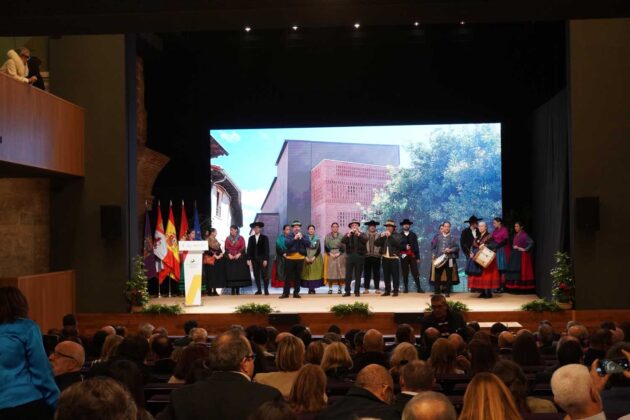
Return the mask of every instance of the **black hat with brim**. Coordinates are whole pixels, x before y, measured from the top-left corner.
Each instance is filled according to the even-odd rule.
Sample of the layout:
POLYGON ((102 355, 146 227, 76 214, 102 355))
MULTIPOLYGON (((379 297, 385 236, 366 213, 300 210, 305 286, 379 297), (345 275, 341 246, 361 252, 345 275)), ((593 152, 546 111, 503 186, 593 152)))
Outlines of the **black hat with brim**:
POLYGON ((380 225, 380 223, 373 220, 371 220, 369 221, 364 223, 364 225, 369 226, 376 226, 380 225))
POLYGON ((261 228, 265 227, 263 222, 254 222, 249 225, 251 229, 252 228, 253 228, 257 226, 261 228))
POLYGON ((483 218, 478 218, 474 215, 473 215, 467 220, 463 222, 466 223, 470 224, 474 223, 478 223, 478 222, 483 220, 483 218))
POLYGON ((413 222, 406 218, 407 219, 405 219, 401 222, 400 223, 401 226, 408 224, 406 225, 412 225, 413 223, 413 222))

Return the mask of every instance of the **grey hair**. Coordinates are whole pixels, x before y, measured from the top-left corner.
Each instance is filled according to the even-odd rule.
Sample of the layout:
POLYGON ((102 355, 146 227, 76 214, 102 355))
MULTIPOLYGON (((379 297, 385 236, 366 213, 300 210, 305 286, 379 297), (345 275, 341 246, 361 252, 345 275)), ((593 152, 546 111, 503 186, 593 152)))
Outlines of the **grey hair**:
POLYGON ((431 391, 426 391, 418 394, 411 399, 406 405, 402 415, 402 420, 430 419, 431 420, 457 420, 456 410, 450 400, 443 394, 431 391))
POLYGON ((231 332, 227 332, 218 336, 212 343, 210 355, 213 369, 219 371, 240 371, 240 365, 244 358, 250 355, 251 349, 248 340, 238 333, 231 332))
POLYGON ((584 365, 570 364, 557 369, 553 374, 551 380, 551 386, 554 397, 554 402, 569 414, 582 411, 590 402, 590 392, 592 388, 592 379, 588 368, 584 365))

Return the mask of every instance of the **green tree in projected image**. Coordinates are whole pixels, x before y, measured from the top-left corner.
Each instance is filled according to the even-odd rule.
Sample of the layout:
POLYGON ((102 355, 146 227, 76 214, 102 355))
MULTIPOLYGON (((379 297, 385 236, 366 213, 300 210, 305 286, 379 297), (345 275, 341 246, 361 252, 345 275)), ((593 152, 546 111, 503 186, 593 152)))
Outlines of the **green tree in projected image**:
MULTIPOLYGON (((410 146, 411 164, 409 168, 392 169, 391 180, 384 189, 376 194, 371 206, 364 211, 368 219, 373 218, 383 221, 389 218, 398 221, 408 217, 414 222, 412 228, 418 235, 420 243, 421 276, 427 278, 430 267, 430 241, 438 231, 440 223, 445 220, 451 221, 453 231, 457 236, 466 225, 462 223, 473 214, 483 218, 490 224, 492 218, 502 214, 501 186, 501 161, 500 134, 487 125, 482 124, 465 131, 455 131, 451 129, 439 129, 434 132, 428 145, 417 144, 410 146)), ((461 259, 459 263, 461 283, 459 289, 465 286, 463 268, 464 255, 460 255, 461 259)))

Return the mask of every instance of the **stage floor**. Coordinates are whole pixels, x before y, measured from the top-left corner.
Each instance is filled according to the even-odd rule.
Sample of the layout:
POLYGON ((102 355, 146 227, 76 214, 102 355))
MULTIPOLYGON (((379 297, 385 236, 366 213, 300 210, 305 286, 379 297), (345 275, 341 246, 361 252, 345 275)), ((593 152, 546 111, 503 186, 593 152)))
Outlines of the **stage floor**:
MULTIPOLYGON (((152 298, 150 304, 181 304, 186 314, 224 314, 233 313, 237 305, 253 302, 261 304, 268 304, 278 313, 317 313, 328 312, 333 305, 341 303, 367 302, 374 313, 412 312, 419 312, 424 310, 429 302, 431 293, 420 294, 416 293, 401 294, 397 297, 385 297, 373 294, 345 297, 337 294, 329 295, 325 293, 310 295, 303 293, 301 299, 295 299, 291 297, 287 299, 279 299, 277 294, 272 294, 268 296, 247 294, 235 295, 224 295, 213 297, 202 296, 202 306, 184 307, 184 297, 170 297, 152 298)), ((521 305, 536 299, 537 295, 518 295, 506 294, 496 295, 491 299, 479 299, 477 293, 452 293, 449 299, 460 301, 468 305, 470 312, 520 311, 521 305)))

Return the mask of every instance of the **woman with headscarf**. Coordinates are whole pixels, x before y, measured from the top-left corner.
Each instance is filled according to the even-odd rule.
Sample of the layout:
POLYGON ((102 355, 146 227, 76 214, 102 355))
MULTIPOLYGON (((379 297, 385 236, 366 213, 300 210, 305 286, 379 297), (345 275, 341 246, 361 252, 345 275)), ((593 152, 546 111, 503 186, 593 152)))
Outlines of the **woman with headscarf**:
POLYGON ((208 233, 207 238, 209 249, 204 254, 203 274, 206 285, 206 291, 208 296, 218 296, 217 289, 225 287, 226 280, 225 263, 224 254, 220 243, 216 238, 217 233, 216 229, 211 228, 208 233))
POLYGON ((497 291, 499 293, 503 292, 503 288, 505 283, 505 275, 507 268, 507 263, 510 255, 509 232, 507 228, 504 225, 503 219, 499 217, 495 217, 493 220, 493 227, 492 238, 496 245, 496 258, 495 258, 500 276, 500 286, 497 291))
POLYGON ((239 233, 239 228, 233 224, 230 228, 230 234, 225 241, 225 253, 227 254, 226 267, 226 286, 232 288, 232 294, 239 295, 241 287, 247 287, 251 286, 251 276, 247 261, 245 252, 246 244, 244 239, 239 233))
POLYGON ((307 229, 307 234, 306 238, 311 242, 307 248, 307 253, 303 267, 301 276, 302 282, 302 286, 308 288, 308 294, 316 294, 315 289, 319 287, 323 286, 323 260, 321 254, 321 242, 316 233, 315 225, 310 224, 307 229))
MULTIPOLYGON (((481 268, 480 274, 473 274, 469 269, 468 287, 471 289, 480 289, 481 293, 478 298, 492 298, 492 290, 500 287, 500 275, 497 266, 497 260, 496 256, 486 268, 481 268)), ((494 240, 492 235, 487 230, 487 224, 482 221, 478 224, 479 233, 478 237, 474 240, 469 256, 472 261, 476 253, 487 247, 496 252, 497 244, 494 240)))
POLYGON ((506 283, 505 287, 507 291, 518 293, 533 293, 535 290, 535 283, 534 276, 531 253, 534 243, 530 236, 524 231, 523 226, 520 222, 515 222, 514 227, 515 235, 513 239, 513 245, 507 267, 506 278, 506 283))

